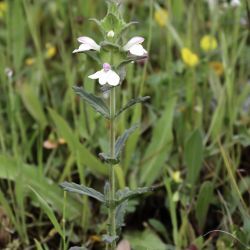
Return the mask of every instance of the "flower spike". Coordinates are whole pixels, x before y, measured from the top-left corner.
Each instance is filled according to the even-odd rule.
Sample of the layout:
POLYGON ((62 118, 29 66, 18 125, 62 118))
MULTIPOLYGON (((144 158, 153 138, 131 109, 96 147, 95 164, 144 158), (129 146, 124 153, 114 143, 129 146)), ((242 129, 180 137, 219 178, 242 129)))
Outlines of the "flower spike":
POLYGON ((77 39, 80 44, 81 42, 81 44, 78 49, 76 49, 72 52, 74 53, 78 53, 87 51, 91 50, 100 51, 101 46, 98 45, 93 39, 89 37, 83 36, 84 37, 80 37, 77 39))
POLYGON ((131 38, 128 42, 123 48, 124 51, 128 51, 133 55, 138 56, 142 56, 148 53, 143 47, 143 46, 140 44, 144 42, 144 38, 142 37, 135 37, 131 38))
POLYGON ((120 81, 120 77, 119 76, 116 72, 112 70, 110 64, 106 63, 103 64, 103 69, 89 76, 87 76, 91 79, 99 79, 100 86, 101 85, 103 85, 108 84, 112 86, 116 86, 119 85, 120 81))

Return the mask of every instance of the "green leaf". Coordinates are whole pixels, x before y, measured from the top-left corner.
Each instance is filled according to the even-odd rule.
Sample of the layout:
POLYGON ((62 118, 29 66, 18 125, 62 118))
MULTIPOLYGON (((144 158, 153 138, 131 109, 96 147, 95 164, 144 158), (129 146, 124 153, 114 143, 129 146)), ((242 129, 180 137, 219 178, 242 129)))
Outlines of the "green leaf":
POLYGON ((148 58, 147 54, 146 56, 129 56, 128 59, 124 60, 121 62, 120 63, 117 68, 118 68, 118 70, 122 67, 126 66, 125 65, 130 63, 133 62, 140 60, 146 59, 148 58))
POLYGON ((93 21, 97 26, 102 33, 104 37, 106 34, 105 30, 103 28, 101 21, 95 18, 90 18, 89 21, 93 21))
POLYGON ((211 182, 207 181, 203 183, 200 189, 197 200, 195 211, 196 217, 198 221, 199 228, 202 230, 205 224, 209 207, 210 203, 211 204, 213 196, 213 185, 211 182))
MULTIPOLYGON (((30 187, 37 191, 42 197, 46 197, 47 202, 49 202, 53 209, 57 211, 62 214, 63 210, 63 191, 57 186, 59 185, 54 184, 52 180, 40 175, 37 166, 25 164, 26 163, 20 163, 20 161, 6 156, 4 155, 0 155, 0 179, 5 179, 14 181, 19 178, 20 174, 22 174, 23 182, 24 187, 26 191, 30 191, 30 187)), ((65 216, 67 220, 71 220, 76 218, 80 215, 80 211, 82 206, 81 202, 78 201, 74 198, 68 196, 66 207, 66 214, 65 216)), ((25 192, 25 195, 29 196, 32 199, 34 195, 30 192, 25 192)))
POLYGON ((40 245, 40 241, 39 243, 36 239, 34 239, 35 243, 37 249, 35 250, 44 250, 41 244, 40 245))
POLYGON ((168 233, 165 227, 161 221, 154 219, 149 219, 149 221, 148 221, 151 226, 159 233, 163 236, 165 236, 165 238, 168 234, 168 233))
POLYGON ((170 98, 165 105, 165 109, 162 113, 161 118, 157 122, 154 127, 151 141, 142 160, 143 163, 139 173, 140 177, 140 184, 142 185, 146 184, 146 186, 150 186, 159 176, 163 176, 161 170, 164 164, 168 157, 172 147, 173 141, 173 135, 172 130, 174 113, 176 102, 176 98, 170 98))
POLYGON ((124 222, 125 215, 127 210, 128 202, 127 200, 123 202, 116 207, 116 216, 115 214, 116 220, 116 227, 119 232, 124 225, 125 225, 124 222))
POLYGON ((41 207, 43 212, 45 212, 48 217, 56 230, 60 235, 62 237, 64 236, 63 233, 62 229, 52 209, 45 200, 36 190, 31 187, 30 188, 32 191, 36 196, 39 203, 41 207))
POLYGON ((99 155, 100 159, 108 164, 110 164, 115 165, 119 163, 121 161, 117 158, 114 158, 110 157, 110 155, 103 153, 99 153, 99 155))
POLYGON ((185 144, 184 155, 184 159, 187 166, 187 181, 193 186, 195 183, 199 175, 201 169, 203 157, 203 139, 200 130, 195 130, 190 136, 187 140, 185 144))
POLYGON ((105 201, 108 201, 109 199, 109 195, 110 185, 108 181, 107 181, 104 186, 104 197, 105 201))
POLYGON ((146 193, 151 192, 154 190, 152 187, 146 187, 138 188, 134 190, 130 190, 127 186, 125 189, 119 190, 117 191, 116 196, 118 197, 117 204, 119 204, 127 200, 134 198, 138 196, 146 193))
POLYGON ((23 102, 26 108, 30 114, 41 126, 41 127, 45 127, 47 124, 47 120, 40 101, 37 95, 34 90, 31 86, 27 84, 22 84, 24 85, 21 85, 20 91, 23 102))
POLYGON ((124 111, 129 108, 138 103, 142 103, 150 99, 150 96, 147 96, 143 97, 139 97, 135 99, 130 100, 125 106, 116 113, 115 117, 117 117, 124 111))
POLYGON ((115 147, 115 154, 116 158, 119 158, 122 150, 130 134, 134 132, 138 127, 138 124, 134 125, 130 128, 126 130, 125 131, 121 136, 117 139, 115 147))
POLYGON ((94 189, 84 186, 75 183, 71 183, 65 182, 59 185, 66 191, 76 193, 83 195, 86 195, 95 199, 99 201, 104 203, 105 201, 104 195, 103 194, 99 192, 94 189))
POLYGON ((146 231, 140 232, 138 231, 126 233, 124 237, 126 239, 130 242, 132 249, 144 249, 145 247, 145 250, 166 250, 167 248, 166 244, 163 243, 159 236, 152 231, 148 229, 144 230, 146 231))
POLYGON ((23 60, 25 56, 26 53, 24 48, 25 48, 26 41, 27 37, 27 19, 23 18, 25 15, 22 2, 18 1, 10 1, 12 2, 8 2, 8 11, 9 9, 8 18, 8 24, 9 38, 8 38, 11 54, 13 57, 13 69, 15 69, 16 76, 17 75, 18 75, 23 64, 23 60), (17 26, 18 24, 18 29, 16 28, 17 26))
POLYGON ((140 23, 136 21, 131 21, 133 22, 130 22, 123 26, 123 27, 120 32, 120 34, 121 36, 123 32, 124 32, 133 25, 140 23))
POLYGON ((217 106, 212 116, 210 125, 208 133, 207 134, 207 138, 210 134, 211 136, 213 141, 217 141, 217 140, 221 135, 223 133, 224 123, 226 108, 226 98, 224 94, 221 94, 219 98, 217 106))
POLYGON ((49 108, 49 112, 51 117, 57 128, 57 131, 60 137, 64 138, 68 144, 71 151, 74 156, 79 158, 79 162, 84 165, 88 166, 94 173, 101 174, 107 174, 107 169, 105 165, 101 163, 99 159, 94 156, 85 146, 81 144, 72 130, 64 119, 64 118, 60 116, 57 112, 49 108))
POLYGON ((110 114, 108 106, 105 103, 102 99, 102 98, 96 96, 90 93, 88 93, 81 87, 74 86, 73 89, 77 95, 78 95, 85 101, 89 104, 90 104, 93 109, 94 109, 106 118, 109 119, 110 119, 110 114))

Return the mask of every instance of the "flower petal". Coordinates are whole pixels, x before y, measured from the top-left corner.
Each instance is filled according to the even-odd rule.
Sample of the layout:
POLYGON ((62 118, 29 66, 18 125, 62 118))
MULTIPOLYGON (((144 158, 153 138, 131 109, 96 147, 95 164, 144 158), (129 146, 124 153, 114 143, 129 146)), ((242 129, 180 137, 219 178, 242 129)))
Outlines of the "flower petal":
POLYGON ((84 37, 80 37, 76 40, 79 40, 77 41, 83 44, 89 45, 91 48, 91 49, 99 51, 101 47, 91 38, 90 37, 82 36, 84 37))
POLYGON ((142 37, 137 36, 132 38, 128 41, 128 43, 122 48, 126 51, 128 51, 132 46, 136 44, 140 44, 144 42, 144 38, 142 37))
POLYGON ((147 54, 147 52, 143 47, 143 46, 139 44, 136 44, 132 46, 129 50, 129 52, 133 55, 140 56, 144 56, 142 55, 147 54))
POLYGON ((118 74, 114 71, 113 70, 109 70, 107 73, 107 83, 112 86, 116 86, 119 85, 120 82, 120 78, 118 74))
POLYGON ((106 85, 104 84, 108 83, 108 72, 103 71, 101 75, 100 76, 99 81, 100 85, 106 85))
POLYGON ((101 70, 99 71, 98 71, 95 73, 89 76, 88 77, 88 78, 93 79, 99 79, 102 75, 104 71, 105 70, 101 70))
POLYGON ((87 44, 81 44, 78 49, 74 50, 73 53, 78 53, 91 50, 93 48, 87 44))

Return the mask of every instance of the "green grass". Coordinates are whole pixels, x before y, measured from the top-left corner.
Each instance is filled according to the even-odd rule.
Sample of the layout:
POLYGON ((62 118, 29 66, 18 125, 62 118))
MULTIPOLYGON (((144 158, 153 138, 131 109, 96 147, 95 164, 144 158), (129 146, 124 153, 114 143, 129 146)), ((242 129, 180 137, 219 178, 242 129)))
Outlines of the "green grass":
MULTIPOLYGON (((159 187, 154 193, 131 202, 127 228, 123 233, 135 249, 146 249, 148 239, 154 242, 155 249, 185 249, 193 244, 199 249, 244 249, 250 246, 250 218, 249 200, 250 180, 249 176, 250 116, 249 99, 250 95, 249 72, 250 63, 249 24, 246 1, 242 1, 242 7, 236 9, 219 7, 210 12, 206 2, 177 0, 153 1, 126 1, 123 9, 127 21, 134 20, 141 22, 135 27, 130 29, 130 35, 145 36, 144 46, 149 49, 149 60, 144 64, 128 65, 126 79, 119 93, 118 105, 122 106, 133 97, 151 95, 151 100, 144 106, 138 105, 125 114, 121 115, 118 121, 118 134, 137 122, 141 123, 140 129, 130 137, 123 153, 122 161, 116 172, 119 188, 126 186, 133 188, 154 184, 159 187), (184 64, 181 58, 181 46, 186 46, 199 56, 201 62, 192 69, 184 64), (219 48, 206 54, 200 47, 200 39, 207 34, 216 36, 219 48), (169 16, 167 25, 162 27, 157 24, 153 14, 160 6, 167 8, 169 16), (209 63, 217 60, 223 64, 224 72, 220 77, 212 70, 209 63), (172 177, 179 170, 181 174, 181 182, 172 177), (203 237, 210 230, 220 230, 225 232, 211 233, 203 237)), ((84 244, 91 249, 102 249, 101 244, 94 240, 93 235, 101 236, 105 228, 106 212, 92 200, 69 194, 65 197, 58 184, 66 180, 101 189, 108 172, 106 166, 97 158, 98 152, 105 152, 108 146, 107 124, 102 118, 75 96, 71 86, 83 85, 86 90, 101 95, 99 87, 86 77, 97 70, 95 62, 82 55, 72 55, 72 51, 78 46, 76 38, 81 35, 87 35, 99 41, 102 36, 93 22, 87 20, 92 17, 102 18, 107 10, 103 1, 80 0, 76 1, 52 1, 8 0, 8 11, 0 19, 0 194, 0 206, 11 223, 7 227, 10 239, 2 248, 15 244, 20 246, 12 249, 24 249, 32 246, 36 249, 66 249, 70 246, 84 244), (49 139, 57 142, 61 137, 67 142, 49 150, 43 147, 43 142, 49 139), (51 58, 47 57, 46 42, 56 47, 56 54, 51 58), (13 77, 6 77, 6 67, 13 71, 13 77), (26 63, 29 57, 35 61, 31 66, 26 63)), ((0 236, 7 231, 0 221, 0 236)))

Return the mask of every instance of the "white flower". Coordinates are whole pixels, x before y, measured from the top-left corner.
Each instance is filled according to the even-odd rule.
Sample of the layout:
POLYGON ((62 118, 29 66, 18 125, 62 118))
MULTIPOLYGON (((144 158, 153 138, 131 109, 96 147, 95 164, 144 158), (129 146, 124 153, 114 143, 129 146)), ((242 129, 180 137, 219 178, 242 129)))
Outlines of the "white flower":
POLYGON ((144 38, 142 37, 135 37, 131 38, 128 42, 123 48, 124 51, 128 51, 133 55, 138 56, 142 56, 148 53, 147 52, 143 47, 143 46, 140 44, 144 42, 144 38))
POLYGON ((115 34, 113 30, 110 30, 107 34, 107 35, 109 38, 113 38, 115 34))
POLYGON ((10 68, 5 68, 5 73, 9 79, 11 79, 13 75, 13 70, 10 68))
POLYGON ((120 78, 118 74, 115 71, 111 70, 111 68, 110 64, 106 63, 103 64, 103 69, 97 72, 96 73, 89 76, 87 76, 91 79, 99 79, 99 83, 102 85, 108 84, 112 86, 117 86, 120 82, 120 78))
POLYGON ((84 36, 82 37, 80 37, 77 39, 80 44, 81 42, 81 44, 78 49, 74 50, 73 53, 77 53, 86 51, 93 50, 100 51, 100 49, 101 47, 92 39, 88 37, 84 36))
POLYGON ((230 5, 233 7, 239 7, 241 4, 240 0, 231 0, 230 5))

